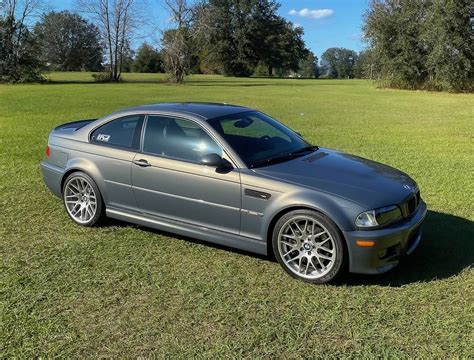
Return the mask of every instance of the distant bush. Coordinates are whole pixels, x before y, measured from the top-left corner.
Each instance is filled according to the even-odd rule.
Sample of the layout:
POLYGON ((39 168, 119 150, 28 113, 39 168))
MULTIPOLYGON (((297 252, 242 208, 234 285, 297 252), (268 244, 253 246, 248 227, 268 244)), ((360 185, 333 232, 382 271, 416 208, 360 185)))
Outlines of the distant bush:
POLYGON ((112 78, 110 73, 108 72, 103 72, 99 73, 96 73, 92 74, 92 76, 96 82, 108 82, 112 81, 112 78))
POLYGON ((140 47, 138 50, 132 65, 132 71, 142 73, 151 73, 164 72, 163 60, 161 54, 155 49, 145 42, 140 47))

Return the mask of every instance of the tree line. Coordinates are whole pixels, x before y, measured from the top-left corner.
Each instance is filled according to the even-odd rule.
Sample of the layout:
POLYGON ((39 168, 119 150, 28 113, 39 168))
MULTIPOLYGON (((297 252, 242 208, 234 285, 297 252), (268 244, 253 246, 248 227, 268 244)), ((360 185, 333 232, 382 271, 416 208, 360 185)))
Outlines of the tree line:
POLYGON ((192 2, 185 0, 161 0, 171 19, 172 26, 161 34, 160 49, 144 42, 135 53, 131 48, 135 33, 145 25, 137 0, 76 0, 78 12, 43 12, 37 21, 31 20, 41 12, 42 0, 6 0, 0 3, 0 81, 7 82, 40 81, 44 70, 87 71, 101 72, 95 78, 104 81, 119 81, 123 72, 167 72, 171 82, 182 83, 188 73, 207 73, 231 76, 287 76, 313 78, 371 78, 386 86, 414 89, 418 88, 455 91, 472 91, 474 68, 474 51, 472 26, 469 15, 474 12, 473 0, 372 0, 364 17, 364 36, 369 46, 361 52, 336 47, 328 49, 319 58, 305 45, 303 28, 295 25, 278 14, 279 2, 272 0, 204 0, 192 2))
POLYGON ((364 17, 364 32, 368 45, 366 70, 370 72, 371 77, 377 79, 382 86, 407 89, 421 89, 451 91, 474 91, 474 0, 373 0, 364 17))

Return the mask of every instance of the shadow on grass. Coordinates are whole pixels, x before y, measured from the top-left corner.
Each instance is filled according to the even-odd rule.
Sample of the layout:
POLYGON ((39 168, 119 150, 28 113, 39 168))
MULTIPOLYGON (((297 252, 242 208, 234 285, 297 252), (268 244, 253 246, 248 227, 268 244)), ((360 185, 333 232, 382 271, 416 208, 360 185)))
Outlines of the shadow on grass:
POLYGON ((82 85, 109 85, 132 84, 170 84, 164 80, 158 79, 153 79, 145 80, 147 79, 139 80, 123 80, 114 82, 110 81, 99 81, 89 80, 49 80, 38 84, 41 85, 73 85, 77 84, 82 85))
POLYGON ((247 251, 234 248, 223 245, 217 244, 194 238, 176 234, 161 230, 149 227, 134 224, 123 221, 110 218, 107 218, 105 222, 102 226, 134 227, 147 232, 171 238, 182 241, 185 241, 194 244, 202 245, 210 248, 222 250, 246 256, 257 258, 264 261, 275 262, 277 261, 272 256, 268 256, 254 253, 247 251))
MULTIPOLYGON (((433 211, 429 211, 423 227, 423 239, 415 253, 402 259, 399 265, 388 273, 377 275, 365 275, 349 274, 337 283, 345 286, 374 285, 397 287, 417 282, 427 282, 451 277, 456 275, 474 264, 474 222, 457 216, 433 211)), ((136 226, 143 230, 198 244, 247 256, 258 258, 264 261, 276 262, 273 256, 264 256, 195 239, 140 226, 136 226)), ((134 226, 127 223, 110 219, 108 223, 120 226, 134 226)))
POLYGON ((39 84, 41 85, 78 85, 76 84, 85 85, 116 85, 139 84, 154 84, 167 85, 171 87, 179 86, 198 87, 255 87, 278 86, 312 86, 313 84, 282 83, 260 82, 251 82, 251 78, 247 78, 247 81, 243 80, 226 81, 224 80, 213 80, 209 81, 199 80, 189 80, 182 84, 173 84, 161 79, 153 80, 155 79, 145 80, 123 80, 116 82, 99 82, 91 80, 51 80, 39 84))
MULTIPOLYGON (((339 81, 341 79, 328 79, 331 81, 320 81, 325 79, 303 78, 254 77, 230 78, 219 78, 213 79, 189 79, 185 80, 184 84, 177 86, 218 87, 254 87, 277 86, 314 86, 315 82, 321 86, 347 86, 347 82, 339 81), (304 82, 302 80, 312 80, 304 82)), ((177 85, 170 83, 164 78, 127 79, 122 79, 118 82, 96 81, 92 78, 90 79, 57 79, 59 80, 49 79, 40 83, 42 85, 58 85, 71 84, 90 85, 127 84, 163 84, 173 86, 177 85)))
POLYGON ((322 82, 318 79, 306 78, 267 78, 252 77, 248 78, 239 78, 212 80, 200 80, 198 79, 194 80, 190 79, 185 81, 184 85, 202 87, 260 87, 271 86, 298 87, 313 86, 316 84, 319 86, 348 86, 347 82, 338 82, 337 79, 332 79, 327 82, 322 82), (303 80, 311 80, 309 81, 303 82, 303 80))

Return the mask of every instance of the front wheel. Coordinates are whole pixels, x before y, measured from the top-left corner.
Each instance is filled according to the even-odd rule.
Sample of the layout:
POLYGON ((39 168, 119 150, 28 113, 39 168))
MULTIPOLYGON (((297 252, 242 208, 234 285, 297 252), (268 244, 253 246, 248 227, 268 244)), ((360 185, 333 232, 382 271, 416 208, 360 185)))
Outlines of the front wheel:
POLYGON ((276 224, 273 232, 272 243, 275 256, 280 265, 292 276, 303 281, 318 284, 327 283, 337 278, 344 270, 344 265, 347 257, 342 238, 335 224, 327 217, 315 211, 307 210, 294 210, 281 217, 276 224))
POLYGON ((75 172, 68 176, 64 183, 63 192, 63 201, 67 212, 71 219, 76 223, 83 226, 93 226, 99 224, 105 216, 104 205, 101 195, 97 186, 90 176, 82 172, 75 172))

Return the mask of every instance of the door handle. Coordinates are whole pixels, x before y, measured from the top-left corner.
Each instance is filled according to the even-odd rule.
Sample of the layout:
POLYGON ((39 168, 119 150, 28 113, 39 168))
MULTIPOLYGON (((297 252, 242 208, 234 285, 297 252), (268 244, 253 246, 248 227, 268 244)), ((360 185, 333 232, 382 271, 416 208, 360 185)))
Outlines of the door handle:
POLYGON ((143 167, 148 167, 152 165, 145 159, 140 159, 138 160, 133 160, 133 163, 136 165, 143 167))

